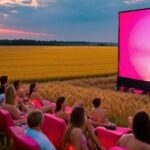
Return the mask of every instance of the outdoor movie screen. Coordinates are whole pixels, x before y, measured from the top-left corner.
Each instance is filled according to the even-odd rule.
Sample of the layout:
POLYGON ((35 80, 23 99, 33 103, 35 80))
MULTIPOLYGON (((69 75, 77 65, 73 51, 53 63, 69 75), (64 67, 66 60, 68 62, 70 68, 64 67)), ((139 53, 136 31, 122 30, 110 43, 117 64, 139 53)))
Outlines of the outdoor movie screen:
POLYGON ((144 9, 142 10, 138 10, 122 12, 119 13, 119 71, 118 76, 121 77, 129 79, 144 81, 150 81, 150 9, 144 9))

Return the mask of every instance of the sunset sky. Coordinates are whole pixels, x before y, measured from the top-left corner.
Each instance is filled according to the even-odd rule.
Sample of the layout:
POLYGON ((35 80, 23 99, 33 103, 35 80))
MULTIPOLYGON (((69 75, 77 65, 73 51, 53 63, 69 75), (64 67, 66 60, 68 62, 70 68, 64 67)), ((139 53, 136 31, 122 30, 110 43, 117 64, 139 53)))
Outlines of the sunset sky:
POLYGON ((81 40, 86 41, 109 42, 117 42, 118 38, 118 13, 119 11, 135 9, 140 8, 150 7, 150 0, 0 0, 0 39, 24 39, 47 40, 52 40, 75 41, 79 41, 81 40))

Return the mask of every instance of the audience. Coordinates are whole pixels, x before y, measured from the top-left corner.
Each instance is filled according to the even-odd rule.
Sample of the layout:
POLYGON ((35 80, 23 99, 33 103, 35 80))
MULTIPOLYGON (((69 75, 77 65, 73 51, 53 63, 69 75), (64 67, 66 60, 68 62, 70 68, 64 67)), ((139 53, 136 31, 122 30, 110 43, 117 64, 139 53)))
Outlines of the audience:
POLYGON ((38 142, 36 143, 39 143, 41 150, 56 150, 54 146, 51 142, 47 137, 47 136, 42 133, 41 129, 42 123, 43 125, 44 118, 42 112, 37 110, 38 111, 34 111, 30 113, 27 119, 28 126, 29 128, 25 131, 27 135, 31 137, 36 141, 38 142))
MULTIPOLYGON (((40 111, 54 113, 53 108, 49 105, 46 104, 38 89, 38 85, 35 83, 31 83, 29 91, 29 99, 21 88, 21 84, 19 80, 14 81, 13 85, 8 85, 8 77, 3 75, 0 79, 1 84, 0 89, 0 103, 1 107, 9 112, 17 125, 25 124, 28 123, 28 129, 25 131, 27 135, 31 137, 38 142, 42 150, 56 150, 54 146, 44 134, 42 133, 41 128, 44 119, 43 117, 43 113, 40 111), (33 106, 35 101, 38 101, 39 106, 37 108, 41 110, 35 110, 35 106, 33 106), (28 118, 25 113, 29 113, 28 118)), ((99 140, 95 134, 95 130, 94 127, 100 126, 104 126, 111 129, 116 129, 116 126, 112 123, 109 120, 105 109, 101 108, 101 98, 96 98, 92 100, 93 107, 87 116, 86 108, 84 108, 84 104, 81 100, 70 109, 70 113, 67 112, 67 101, 65 97, 59 97, 56 102, 55 115, 57 117, 64 119, 67 124, 69 125, 66 131, 64 136, 63 143, 64 150, 96 150, 105 149, 101 145, 99 140)), ((150 150, 150 118, 146 112, 141 111, 137 113, 134 117, 130 116, 128 119, 129 123, 129 127, 132 128, 132 133, 126 134, 121 137, 118 142, 118 146, 124 147, 130 150, 150 150)))
POLYGON ((118 145, 126 148, 130 150, 150 150, 150 121, 149 117, 147 113, 142 111, 143 112, 139 112, 135 115, 133 119, 132 130, 133 133, 123 135, 119 140, 118 143, 118 145))

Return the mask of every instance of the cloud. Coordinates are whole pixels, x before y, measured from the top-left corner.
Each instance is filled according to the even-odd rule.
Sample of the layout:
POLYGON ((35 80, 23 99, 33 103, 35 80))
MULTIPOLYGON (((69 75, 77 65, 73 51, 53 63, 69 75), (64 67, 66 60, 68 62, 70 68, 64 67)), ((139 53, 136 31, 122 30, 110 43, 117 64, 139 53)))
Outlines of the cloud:
POLYGON ((0 0, 0 6, 12 6, 16 5, 28 7, 44 7, 48 5, 50 3, 52 3, 56 1, 57 0, 0 0))
POLYGON ((126 4, 133 4, 143 2, 146 0, 124 0, 122 1, 126 4))
POLYGON ((0 17, 6 18, 9 17, 9 14, 5 13, 0 13, 0 17))
POLYGON ((16 10, 11 10, 10 12, 15 14, 20 12, 16 10))
POLYGON ((3 34, 10 35, 14 34, 17 35, 23 35, 38 36, 51 36, 49 37, 57 36, 54 34, 50 34, 38 32, 34 32, 21 30, 9 28, 7 28, 0 26, 0 34, 1 34, 5 35, 3 34))

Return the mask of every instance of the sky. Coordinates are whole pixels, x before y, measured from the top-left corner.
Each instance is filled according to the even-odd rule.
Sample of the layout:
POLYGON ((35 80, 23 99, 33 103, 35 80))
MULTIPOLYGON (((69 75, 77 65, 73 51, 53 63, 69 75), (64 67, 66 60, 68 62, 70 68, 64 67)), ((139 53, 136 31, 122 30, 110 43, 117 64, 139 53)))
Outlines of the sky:
POLYGON ((50 40, 73 41, 80 41, 103 42, 118 42, 118 12, 126 10, 138 9, 150 7, 150 0, 0 0, 0 39, 23 39, 46 40, 50 40))

